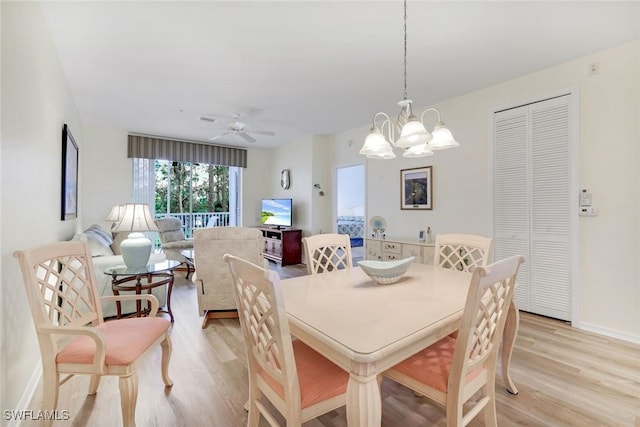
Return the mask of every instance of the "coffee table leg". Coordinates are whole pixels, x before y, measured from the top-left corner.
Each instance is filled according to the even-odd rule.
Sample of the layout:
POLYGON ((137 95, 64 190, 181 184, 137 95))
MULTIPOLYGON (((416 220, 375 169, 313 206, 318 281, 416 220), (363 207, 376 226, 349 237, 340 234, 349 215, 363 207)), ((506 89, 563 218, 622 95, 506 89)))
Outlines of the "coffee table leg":
MULTIPOLYGON (((116 308, 116 318, 119 319, 121 318, 121 303, 118 299, 116 302, 115 300, 116 308)), ((119 296, 119 291, 114 289, 113 288, 112 292, 114 296, 119 296)))
POLYGON ((174 322, 174 317, 172 313, 171 306, 171 300, 172 290, 174 282, 174 276, 173 271, 170 271, 169 274, 170 275, 169 280, 167 294, 167 310, 169 315, 172 323, 174 322))

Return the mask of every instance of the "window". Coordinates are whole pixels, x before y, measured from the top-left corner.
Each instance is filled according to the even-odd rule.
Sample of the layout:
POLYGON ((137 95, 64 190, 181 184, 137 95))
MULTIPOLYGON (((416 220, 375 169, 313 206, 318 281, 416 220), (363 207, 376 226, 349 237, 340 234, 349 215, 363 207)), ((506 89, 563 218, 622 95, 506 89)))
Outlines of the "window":
POLYGON ((172 216, 180 219, 186 236, 191 239, 194 228, 237 225, 239 223, 236 210, 240 168, 228 166, 146 159, 134 159, 134 201, 148 203, 154 211, 156 218, 172 216))

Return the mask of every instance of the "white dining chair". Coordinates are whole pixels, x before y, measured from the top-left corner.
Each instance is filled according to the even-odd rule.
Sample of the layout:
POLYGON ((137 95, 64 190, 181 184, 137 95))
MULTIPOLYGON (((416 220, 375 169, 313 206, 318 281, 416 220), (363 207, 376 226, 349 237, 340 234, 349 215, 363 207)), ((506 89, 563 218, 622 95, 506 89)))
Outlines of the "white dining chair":
POLYGON ((461 326, 457 337, 448 336, 384 372, 383 375, 411 389, 444 407, 446 411, 447 426, 466 426, 478 413, 483 412, 485 426, 497 426, 495 402, 495 380, 496 360, 519 267, 525 259, 518 255, 492 264, 487 267, 479 267, 473 272, 463 314, 461 326), (479 391, 479 398, 469 402, 479 391), (463 404, 467 410, 463 411, 463 404))
POLYGON ((228 263, 234 283, 234 293, 247 354, 249 380, 248 427, 257 427, 261 416, 272 426, 279 425, 269 407, 262 402, 262 396, 266 397, 285 419, 287 426, 298 426, 307 421, 346 404, 346 393, 349 374, 301 341, 291 339, 287 315, 281 293, 278 273, 226 253, 223 260, 228 263))
POLYGON ((351 268, 353 265, 350 238, 348 234, 340 234, 329 233, 325 234, 318 234, 302 238, 304 248, 308 273, 312 275, 345 268, 351 268))
POLYGON ((486 266, 488 262, 493 239, 487 237, 469 234, 438 234, 436 237, 433 265, 445 268, 454 269, 461 271, 471 271, 474 267, 486 266))

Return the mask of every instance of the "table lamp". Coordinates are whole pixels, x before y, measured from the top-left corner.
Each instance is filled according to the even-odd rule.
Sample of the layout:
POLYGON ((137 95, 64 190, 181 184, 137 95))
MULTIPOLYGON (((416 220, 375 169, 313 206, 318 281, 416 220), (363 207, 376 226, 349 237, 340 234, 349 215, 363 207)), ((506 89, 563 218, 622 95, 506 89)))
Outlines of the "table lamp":
POLYGON ((129 232, 128 237, 120 244, 120 249, 126 266, 130 268, 142 268, 146 266, 150 257, 152 246, 151 240, 144 236, 141 232, 158 230, 147 204, 124 204, 121 217, 112 229, 112 232, 129 232))
POLYGON ((124 211, 124 209, 125 205, 114 205, 111 209, 111 210, 105 219, 107 221, 111 221, 112 223, 112 230, 122 218, 124 211))

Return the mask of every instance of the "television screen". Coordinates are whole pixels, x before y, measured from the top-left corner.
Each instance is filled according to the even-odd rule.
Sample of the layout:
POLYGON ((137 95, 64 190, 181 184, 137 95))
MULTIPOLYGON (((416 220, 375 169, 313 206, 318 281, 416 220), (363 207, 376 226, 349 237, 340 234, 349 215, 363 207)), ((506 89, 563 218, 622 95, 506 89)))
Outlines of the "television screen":
POLYGON ((287 227, 292 227, 292 199, 263 199, 261 207, 261 223, 264 225, 269 225, 287 227))

